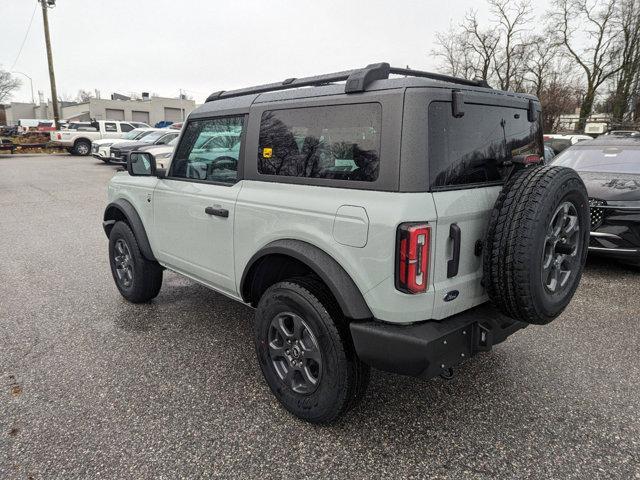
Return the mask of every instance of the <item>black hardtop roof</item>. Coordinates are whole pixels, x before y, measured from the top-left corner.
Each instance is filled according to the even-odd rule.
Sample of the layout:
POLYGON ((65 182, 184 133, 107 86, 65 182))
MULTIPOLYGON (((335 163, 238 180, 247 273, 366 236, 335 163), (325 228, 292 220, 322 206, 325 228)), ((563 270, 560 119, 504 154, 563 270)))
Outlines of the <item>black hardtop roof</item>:
POLYGON ((250 107, 254 103, 332 95, 360 93, 366 91, 397 89, 413 87, 425 87, 448 88, 469 91, 475 91, 497 95, 537 101, 536 96, 491 89, 486 82, 479 80, 470 80, 434 73, 408 69, 390 67, 388 63, 370 64, 364 68, 302 78, 290 78, 280 82, 228 91, 213 92, 204 104, 192 113, 199 114, 250 107), (401 75, 390 79, 389 75, 401 75), (346 82, 340 85, 335 82, 346 82))

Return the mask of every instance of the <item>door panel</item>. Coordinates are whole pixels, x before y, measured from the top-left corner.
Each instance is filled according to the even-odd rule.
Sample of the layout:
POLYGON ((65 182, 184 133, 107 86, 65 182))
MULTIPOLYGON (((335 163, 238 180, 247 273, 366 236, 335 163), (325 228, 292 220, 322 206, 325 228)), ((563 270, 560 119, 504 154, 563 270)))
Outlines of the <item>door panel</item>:
POLYGON ((236 295, 235 283, 233 240, 233 230, 236 200, 241 188, 241 183, 230 186, 191 182, 180 180, 165 179, 158 181, 154 194, 154 212, 155 228, 154 235, 157 245, 157 259, 169 267, 234 296, 236 295), (227 217, 208 214, 204 211, 209 207, 229 213, 227 217))

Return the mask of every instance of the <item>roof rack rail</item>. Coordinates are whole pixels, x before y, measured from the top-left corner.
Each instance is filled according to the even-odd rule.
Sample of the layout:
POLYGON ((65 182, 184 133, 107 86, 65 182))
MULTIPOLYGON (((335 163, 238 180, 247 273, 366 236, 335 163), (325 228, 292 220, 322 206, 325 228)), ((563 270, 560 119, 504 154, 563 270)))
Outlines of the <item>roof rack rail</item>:
POLYGON ((352 93, 363 92, 374 80, 388 79, 390 74, 402 75, 412 77, 428 78, 446 82, 471 86, 490 87, 485 80, 471 80, 440 74, 403 68, 390 67, 388 63, 369 64, 364 68, 344 71, 303 78, 289 78, 279 82, 234 90, 228 91, 217 91, 207 97, 206 102, 252 94, 257 94, 291 89, 309 86, 320 86, 342 81, 346 81, 345 88, 345 93, 352 93))

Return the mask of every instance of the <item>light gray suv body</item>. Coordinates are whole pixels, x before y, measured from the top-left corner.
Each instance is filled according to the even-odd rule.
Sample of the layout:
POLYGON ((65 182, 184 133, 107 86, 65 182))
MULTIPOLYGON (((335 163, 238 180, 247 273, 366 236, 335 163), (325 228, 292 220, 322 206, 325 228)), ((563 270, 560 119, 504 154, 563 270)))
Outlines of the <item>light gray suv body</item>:
POLYGON ((368 366, 426 378, 449 373, 451 368, 479 351, 488 349, 528 323, 547 323, 561 312, 575 291, 584 261, 584 215, 579 178, 562 169, 538 166, 544 153, 537 98, 494 90, 481 83, 376 64, 357 70, 214 94, 187 118, 168 170, 157 168, 152 154, 132 152, 127 171, 113 177, 103 223, 110 240, 111 269, 120 292, 131 301, 148 301, 159 293, 164 268, 178 272, 221 293, 256 307, 256 352, 266 380, 283 405, 298 416, 316 422, 329 422, 352 406, 367 386, 368 366), (530 268, 519 268, 517 246, 502 233, 524 236, 542 222, 547 232, 535 242, 540 255, 533 266, 541 285, 512 287, 530 268), (523 202, 548 202, 549 216, 526 220, 513 201, 514 194, 523 202), (563 203, 555 196, 553 182, 573 188, 575 199, 563 203), (497 266, 501 258, 510 256, 509 265, 497 266), (408 75, 403 78, 388 78, 392 73, 408 75), (541 191, 539 200, 527 198, 541 191))

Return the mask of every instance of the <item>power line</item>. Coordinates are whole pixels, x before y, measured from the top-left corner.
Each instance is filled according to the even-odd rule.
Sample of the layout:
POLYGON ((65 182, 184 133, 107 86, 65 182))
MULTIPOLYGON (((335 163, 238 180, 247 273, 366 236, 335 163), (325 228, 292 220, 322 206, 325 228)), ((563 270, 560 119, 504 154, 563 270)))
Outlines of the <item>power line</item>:
POLYGON ((17 63, 17 61, 18 61, 24 46, 27 38, 37 9, 38 4, 39 3, 35 2, 34 8, 25 34, 21 45, 18 53, 10 69, 10 71, 12 71, 17 63))

